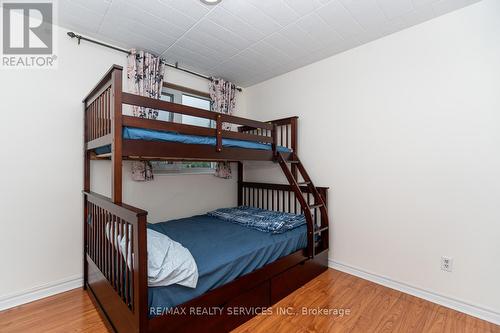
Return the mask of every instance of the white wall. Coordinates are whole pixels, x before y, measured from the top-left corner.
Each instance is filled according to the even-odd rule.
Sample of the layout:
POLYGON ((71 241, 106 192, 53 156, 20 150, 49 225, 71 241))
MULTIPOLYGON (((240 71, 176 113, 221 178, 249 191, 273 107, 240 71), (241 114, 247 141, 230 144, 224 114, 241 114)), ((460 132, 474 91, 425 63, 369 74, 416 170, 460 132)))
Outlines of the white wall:
POLYGON ((75 41, 68 38, 63 30, 56 29, 59 41, 58 58, 58 68, 54 70, 2 70, 0 74, 1 102, 0 140, 2 144, 2 162, 0 166, 0 205, 2 213, 2 229, 0 236, 1 269, 0 299, 49 283, 79 277, 82 271, 82 187, 83 183, 82 152, 82 129, 83 125, 82 100, 97 81, 113 63, 124 65, 125 59, 122 54, 86 43, 77 46, 75 41))
MULTIPOLYGON (((330 187, 331 245, 330 258, 337 262, 494 311, 500 314, 500 153, 500 1, 487 0, 246 89, 244 93, 245 108, 252 117, 263 120, 293 115, 299 115, 299 154, 316 184, 330 187), (440 271, 440 259, 442 255, 454 257, 453 273, 440 271)), ((271 180, 282 177, 270 167, 262 171, 248 170, 246 179, 271 180)))
MULTIPOLYGON (((123 202, 144 209, 148 212, 148 222, 154 223, 172 219, 202 214, 217 208, 235 206, 237 202, 237 166, 233 168, 234 178, 229 180, 218 178, 211 174, 186 175, 156 175, 153 182, 136 182, 131 179, 131 162, 127 161, 124 163, 123 182, 123 202)), ((111 182, 111 174, 110 163, 106 161, 96 161, 91 163, 92 182, 91 186, 92 190, 110 197, 111 182)))
MULTIPOLYGON (((82 100, 110 66, 114 63, 125 66, 126 57, 121 53, 84 42, 78 47, 76 41, 68 38, 64 29, 56 29, 59 41, 59 67, 55 70, 1 70, 0 77, 1 104, 0 139, 2 146, 2 160, 0 164, 0 207, 2 212, 0 238, 0 308, 9 306, 73 286, 78 283, 82 273, 82 187, 83 183, 82 156, 82 100), (32 292, 29 296, 24 295, 27 291, 32 292)), ((155 221, 201 213, 213 208, 236 204, 236 180, 220 180, 211 175, 185 176, 159 176, 153 183, 139 184, 130 182, 130 166, 125 164, 124 174, 125 202, 150 211, 149 221, 155 221)), ((167 74, 167 81, 207 91, 207 82, 170 69, 167 74)), ((111 169, 108 161, 92 167, 95 177, 93 181, 94 189, 104 193, 109 192, 110 180, 104 176, 111 169)))

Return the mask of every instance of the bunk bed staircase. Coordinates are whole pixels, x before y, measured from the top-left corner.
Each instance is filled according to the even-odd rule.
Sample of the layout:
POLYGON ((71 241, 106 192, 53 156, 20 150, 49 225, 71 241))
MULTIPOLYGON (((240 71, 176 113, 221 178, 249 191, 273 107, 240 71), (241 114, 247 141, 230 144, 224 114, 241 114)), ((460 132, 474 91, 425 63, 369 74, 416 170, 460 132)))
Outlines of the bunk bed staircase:
POLYGON ((325 201, 312 181, 304 166, 296 154, 293 152, 287 160, 282 153, 278 152, 276 158, 290 185, 295 195, 301 206, 302 210, 307 222, 308 244, 307 252, 308 256, 312 258, 328 249, 328 215, 325 201), (302 194, 301 186, 306 186, 314 199, 313 204, 306 200, 302 194), (300 174, 302 181, 299 180, 298 174, 300 174), (319 209, 319 214, 316 213, 319 209), (318 220, 318 214, 320 217, 318 220))

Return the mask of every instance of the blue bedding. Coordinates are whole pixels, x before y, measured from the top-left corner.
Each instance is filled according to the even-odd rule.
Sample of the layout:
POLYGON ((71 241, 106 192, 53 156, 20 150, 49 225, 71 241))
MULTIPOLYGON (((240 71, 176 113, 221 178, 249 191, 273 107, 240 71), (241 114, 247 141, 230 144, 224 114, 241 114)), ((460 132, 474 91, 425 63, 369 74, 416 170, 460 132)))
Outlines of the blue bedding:
MULTIPOLYGON (((173 132, 169 132, 129 127, 123 127, 123 138, 133 140, 159 141, 168 142, 172 142, 188 144, 199 144, 215 146, 216 144, 216 138, 208 136, 201 136, 181 134, 173 132)), ((227 139, 223 138, 222 143, 223 147, 241 148, 263 150, 271 150, 272 146, 269 144, 243 140, 227 139)), ((111 148, 109 145, 101 147, 95 149, 96 154, 103 154, 111 152, 111 148)), ((290 149, 278 145, 277 150, 280 152, 290 152, 290 149)))
POLYGON ((246 227, 255 229, 263 232, 282 233, 300 226, 306 223, 305 218, 303 214, 298 215, 289 213, 272 211, 262 209, 254 207, 242 206, 237 207, 217 209, 206 214, 227 221, 239 224, 246 227))
POLYGON ((175 285, 148 288, 149 316, 161 315, 170 308, 188 301, 209 291, 266 265, 280 258, 307 246, 307 231, 304 225, 280 234, 266 233, 206 215, 201 215, 161 223, 149 224, 149 228, 166 235, 189 249, 197 264, 199 276, 197 287, 191 288, 175 285))

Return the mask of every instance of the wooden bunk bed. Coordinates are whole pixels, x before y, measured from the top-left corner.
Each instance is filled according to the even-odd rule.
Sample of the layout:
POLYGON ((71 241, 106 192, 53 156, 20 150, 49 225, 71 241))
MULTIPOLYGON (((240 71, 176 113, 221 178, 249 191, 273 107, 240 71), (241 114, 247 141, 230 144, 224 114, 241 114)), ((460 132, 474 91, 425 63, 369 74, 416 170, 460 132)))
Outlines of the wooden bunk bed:
POLYGON ((231 307, 269 307, 327 269, 328 242, 327 187, 315 187, 297 155, 297 116, 268 122, 262 122, 208 111, 122 92, 122 67, 114 64, 84 100, 84 285, 111 328, 118 332, 224 332, 233 329, 258 312, 230 314, 225 310, 231 307), (122 202, 122 160, 180 160, 227 161, 238 162, 238 204, 278 211, 304 214, 307 226, 307 246, 176 307, 174 311, 161 316, 149 317, 148 310, 147 245, 146 240, 147 212, 122 202), (215 129, 133 117, 123 114, 123 105, 132 105, 209 119, 216 123, 215 129), (245 182, 243 176, 243 160, 271 161, 279 164, 290 184, 277 184, 245 182), (129 139, 123 137, 123 128, 134 128, 215 138, 215 145, 129 139), (91 159, 111 159, 111 199, 92 192, 90 188, 90 163, 91 159), (126 263, 127 256, 121 255, 106 236, 106 222, 112 222, 130 245, 131 265, 126 263), (241 140, 268 145, 268 149, 253 149, 224 146, 225 139, 241 140), (215 307, 223 309, 219 315, 195 314, 185 309, 200 308, 209 309, 215 307), (238 131, 222 131, 222 123, 239 124, 238 131), (101 147, 108 147, 110 153, 97 153, 101 147))

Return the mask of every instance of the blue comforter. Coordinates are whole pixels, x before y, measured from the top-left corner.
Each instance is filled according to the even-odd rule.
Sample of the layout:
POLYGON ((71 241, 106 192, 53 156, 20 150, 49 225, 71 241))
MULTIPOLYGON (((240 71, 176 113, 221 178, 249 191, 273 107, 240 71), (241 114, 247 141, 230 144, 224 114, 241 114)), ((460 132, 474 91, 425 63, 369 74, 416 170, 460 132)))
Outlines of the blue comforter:
POLYGON ((158 315, 172 307, 179 305, 255 270, 307 246, 306 226, 304 225, 280 234, 265 233, 206 215, 197 216, 148 225, 152 229, 166 235, 189 249, 197 264, 199 276, 197 287, 191 288, 175 285, 148 288, 150 316, 158 315))

